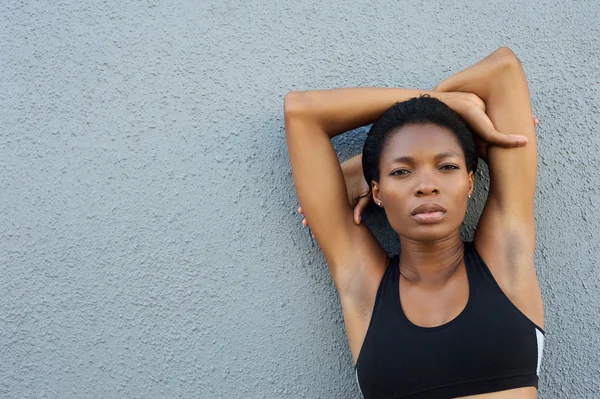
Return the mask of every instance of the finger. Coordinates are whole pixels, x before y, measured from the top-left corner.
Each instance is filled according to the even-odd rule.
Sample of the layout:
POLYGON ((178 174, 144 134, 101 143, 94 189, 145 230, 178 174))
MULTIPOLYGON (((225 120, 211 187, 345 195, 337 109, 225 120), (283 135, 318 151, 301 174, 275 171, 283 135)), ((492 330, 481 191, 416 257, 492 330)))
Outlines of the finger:
POLYGON ((474 127, 483 140, 490 144, 508 148, 524 146, 527 142, 527 138, 525 136, 510 134, 504 134, 496 130, 486 113, 477 108, 472 108, 472 111, 468 115, 468 123, 474 127))
POLYGON ((494 129, 490 130, 492 131, 488 131, 487 137, 484 137, 485 141, 486 141, 490 144, 508 148, 520 147, 526 145, 528 140, 526 136, 511 134, 504 134, 494 129))
POLYGON ((498 132, 499 135, 501 135, 508 137, 507 142, 510 143, 509 147, 521 147, 526 145, 528 141, 527 137, 526 136, 510 134, 508 135, 503 135, 504 134, 498 132))
POLYGON ((301 214, 303 213, 302 208, 303 207, 299 207, 297 211, 301 214))
POLYGON ((353 214, 353 218, 356 225, 359 225, 360 223, 360 210, 358 206, 358 205, 354 207, 353 214))
POLYGON ((521 147, 527 144, 528 141, 526 136, 511 134, 504 134, 494 129, 491 129, 482 137, 487 143, 498 146, 508 148, 521 147))
POLYGON ((361 222, 362 218, 362 214, 368 205, 371 199, 371 197, 367 196, 366 197, 360 198, 358 202, 353 211, 355 224, 359 225, 361 222))
POLYGON ((359 200, 353 209, 353 219, 356 225, 359 225, 360 223, 360 216, 361 214, 359 205, 361 200, 360 198, 359 200))
POLYGON ((362 218, 361 216, 365 210, 372 198, 373 197, 367 196, 360 199, 355 209, 358 212, 359 218, 358 217, 359 225, 362 218))
POLYGON ((308 225, 308 224, 305 218, 303 218, 302 223, 306 228, 308 225))

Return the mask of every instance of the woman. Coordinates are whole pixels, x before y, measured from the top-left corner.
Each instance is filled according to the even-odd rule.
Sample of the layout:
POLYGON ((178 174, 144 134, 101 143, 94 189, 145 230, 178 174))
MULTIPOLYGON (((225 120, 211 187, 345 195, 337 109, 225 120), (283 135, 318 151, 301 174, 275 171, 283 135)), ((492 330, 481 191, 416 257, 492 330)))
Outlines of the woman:
POLYGON ((384 88, 350 88, 287 93, 284 103, 286 136, 295 186, 305 220, 322 250, 340 298, 349 343, 361 392, 365 398, 536 398, 544 332, 542 299, 534 267, 535 229, 534 210, 537 158, 535 130, 526 78, 520 62, 510 48, 502 47, 472 66, 443 81, 431 91, 384 88), (487 201, 471 243, 462 241, 459 230, 474 187, 474 172, 478 163, 472 131, 476 136, 480 156, 489 163, 490 185, 487 201), (384 210, 391 227, 399 234, 401 254, 389 257, 359 217, 367 202, 359 197, 371 189, 374 203, 384 210), (361 154, 340 166, 330 139, 338 134, 373 123, 361 154))

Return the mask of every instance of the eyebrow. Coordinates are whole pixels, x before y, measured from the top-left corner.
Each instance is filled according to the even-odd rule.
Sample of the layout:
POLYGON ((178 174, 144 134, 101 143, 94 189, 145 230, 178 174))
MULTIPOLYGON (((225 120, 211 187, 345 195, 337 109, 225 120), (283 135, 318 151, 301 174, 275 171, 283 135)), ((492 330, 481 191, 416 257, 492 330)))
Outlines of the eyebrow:
MULTIPOLYGON (((460 156, 457 152, 451 151, 453 152, 444 152, 436 154, 434 158, 437 162, 438 161, 445 158, 454 157, 458 157, 460 156)), ((390 162, 393 163, 414 163, 414 158, 410 156, 400 156, 395 158, 390 162)))

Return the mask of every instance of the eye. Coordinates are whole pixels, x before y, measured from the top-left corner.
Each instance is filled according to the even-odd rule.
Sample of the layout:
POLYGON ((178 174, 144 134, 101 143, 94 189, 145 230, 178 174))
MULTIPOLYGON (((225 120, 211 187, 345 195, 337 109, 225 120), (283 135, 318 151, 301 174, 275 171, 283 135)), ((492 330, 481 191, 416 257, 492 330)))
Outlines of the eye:
POLYGON ((440 169, 447 170, 455 170, 460 168, 456 165, 451 164, 442 165, 440 169))
POLYGON ((404 175, 409 173, 409 171, 405 169, 399 169, 389 174, 392 175, 404 175))

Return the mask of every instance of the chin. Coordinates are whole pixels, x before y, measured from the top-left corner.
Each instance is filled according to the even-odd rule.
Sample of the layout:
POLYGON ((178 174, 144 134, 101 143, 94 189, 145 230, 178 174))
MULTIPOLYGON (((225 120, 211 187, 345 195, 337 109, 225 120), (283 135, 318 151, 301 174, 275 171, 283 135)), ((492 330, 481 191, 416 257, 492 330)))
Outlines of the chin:
POLYGON ((440 231, 441 229, 436 230, 438 231, 432 231, 435 229, 427 229, 430 231, 412 231, 404 236, 410 239, 419 242, 433 242, 441 240, 447 238, 452 235, 453 232, 449 232, 444 229, 444 231, 440 231))
POLYGON ((451 225, 447 223, 438 223, 440 224, 435 224, 411 226, 411 227, 407 229, 405 224, 404 228, 397 230, 398 234, 408 239, 420 242, 433 242, 445 239, 454 235, 461 225, 451 225))

